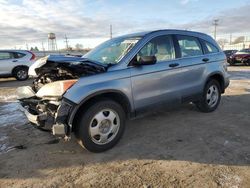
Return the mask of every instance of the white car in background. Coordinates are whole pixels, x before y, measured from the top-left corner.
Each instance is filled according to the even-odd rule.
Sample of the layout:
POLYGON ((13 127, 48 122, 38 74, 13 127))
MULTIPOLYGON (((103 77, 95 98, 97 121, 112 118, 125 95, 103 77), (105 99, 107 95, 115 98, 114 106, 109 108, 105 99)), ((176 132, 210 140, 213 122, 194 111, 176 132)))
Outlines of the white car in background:
POLYGON ((29 51, 23 50, 0 50, 0 77, 14 77, 18 80, 27 80, 29 76, 28 75, 28 70, 31 65, 35 62, 35 54, 29 51))

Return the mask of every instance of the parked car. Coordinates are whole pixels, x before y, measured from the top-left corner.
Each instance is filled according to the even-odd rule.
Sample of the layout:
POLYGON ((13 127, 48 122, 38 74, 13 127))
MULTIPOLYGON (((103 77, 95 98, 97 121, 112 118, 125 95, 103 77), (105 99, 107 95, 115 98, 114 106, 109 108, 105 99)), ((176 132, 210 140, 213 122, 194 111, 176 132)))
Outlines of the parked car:
POLYGON ((28 70, 31 65, 35 62, 35 56, 32 52, 23 50, 0 50, 0 77, 14 77, 18 80, 24 80, 28 79, 28 70))
POLYGON ((242 64, 246 65, 250 65, 250 49, 243 49, 230 56, 229 63, 231 65, 242 64))
POLYGON ((228 63, 230 60, 230 56, 231 56, 237 52, 239 50, 224 50, 225 55, 226 55, 228 63))
POLYGON ((221 97, 229 83, 227 69, 226 56, 214 40, 208 35, 196 32, 177 30, 158 30, 160 31, 145 32, 126 35, 109 40, 100 45, 82 57, 72 57, 50 56, 39 60, 30 67, 29 73, 33 76, 37 76, 33 86, 22 87, 17 89, 18 97, 23 110, 31 122, 40 128, 52 130, 54 135, 62 135, 66 140, 70 138, 71 133, 74 132, 81 145, 93 152, 101 152, 112 148, 120 139, 124 131, 126 118, 132 119, 138 117, 142 114, 166 108, 186 102, 193 102, 201 112, 212 112, 218 107, 221 97))

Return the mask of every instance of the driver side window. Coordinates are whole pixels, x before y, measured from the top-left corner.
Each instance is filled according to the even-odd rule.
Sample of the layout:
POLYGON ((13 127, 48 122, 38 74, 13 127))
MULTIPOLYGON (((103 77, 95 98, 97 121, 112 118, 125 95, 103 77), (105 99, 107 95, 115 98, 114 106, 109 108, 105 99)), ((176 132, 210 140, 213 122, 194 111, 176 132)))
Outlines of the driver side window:
POLYGON ((138 62, 140 58, 144 56, 155 56, 158 63, 159 62, 171 60, 175 58, 175 53, 173 44, 171 36, 160 36, 155 38, 150 41, 141 49, 137 55, 137 60, 138 62))

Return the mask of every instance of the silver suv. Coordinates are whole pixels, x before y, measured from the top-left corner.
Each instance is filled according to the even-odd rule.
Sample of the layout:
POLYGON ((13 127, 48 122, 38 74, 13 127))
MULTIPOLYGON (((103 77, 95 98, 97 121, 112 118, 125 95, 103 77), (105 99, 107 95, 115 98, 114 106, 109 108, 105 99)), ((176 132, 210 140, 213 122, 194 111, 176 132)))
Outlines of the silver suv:
POLYGON ((147 112, 151 112, 187 102, 193 102, 201 112, 212 112, 218 107, 221 97, 229 83, 226 62, 226 56, 214 40, 209 36, 202 33, 178 30, 160 30, 150 32, 136 33, 115 38, 105 42, 81 58, 65 56, 50 56, 39 60, 29 68, 29 73, 33 76, 37 76, 32 87, 25 87, 17 88, 21 107, 31 122, 42 129, 52 130, 53 134, 63 136, 68 140, 72 132, 75 132, 76 137, 85 148, 93 152, 101 152, 111 148, 118 142, 124 131, 126 118, 134 118, 147 112))
POLYGON ((9 77, 13 76, 14 77, 18 80, 24 80, 28 79, 28 70, 31 65, 35 62, 35 56, 32 52, 24 50, 0 50, 0 77, 9 77))

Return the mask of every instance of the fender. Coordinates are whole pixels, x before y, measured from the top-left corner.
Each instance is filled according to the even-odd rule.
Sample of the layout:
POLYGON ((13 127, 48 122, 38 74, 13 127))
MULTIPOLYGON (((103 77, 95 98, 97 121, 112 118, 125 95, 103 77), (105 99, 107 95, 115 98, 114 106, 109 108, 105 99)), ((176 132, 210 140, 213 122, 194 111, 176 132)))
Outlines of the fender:
POLYGON ((94 98, 99 96, 101 97, 106 95, 107 94, 117 94, 121 96, 123 96, 122 97, 126 103, 127 107, 129 111, 128 112, 130 117, 135 117, 135 111, 133 107, 132 107, 133 105, 129 100, 128 96, 126 94, 119 90, 111 89, 105 89, 107 90, 102 90, 91 94, 89 95, 85 98, 78 104, 75 104, 69 115, 68 121, 68 125, 72 128, 74 119, 78 111, 84 104, 85 103, 94 98))
POLYGON ((216 72, 213 72, 209 74, 208 75, 206 80, 203 86, 203 88, 205 88, 206 84, 207 83, 210 78, 211 80, 211 77, 215 77, 219 76, 217 79, 220 85, 221 85, 222 93, 224 93, 226 86, 227 88, 223 74, 219 71, 214 71, 216 72))

